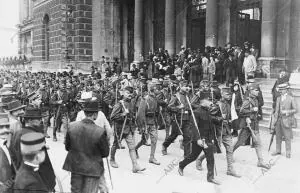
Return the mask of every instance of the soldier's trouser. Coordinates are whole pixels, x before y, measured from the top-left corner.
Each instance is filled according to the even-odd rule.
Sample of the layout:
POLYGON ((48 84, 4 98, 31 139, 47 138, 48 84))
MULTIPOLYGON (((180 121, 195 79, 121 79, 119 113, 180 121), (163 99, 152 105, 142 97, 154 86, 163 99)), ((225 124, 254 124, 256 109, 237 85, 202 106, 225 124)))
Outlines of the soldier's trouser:
MULTIPOLYGON (((150 159, 155 157, 156 146, 158 137, 158 132, 156 126, 157 125, 147 125, 147 128, 148 132, 147 132, 150 136, 151 144, 151 148, 150 159)), ((143 145, 145 145, 147 141, 145 134, 142 134, 142 136, 141 141, 137 144, 136 149, 137 149, 143 145)))
POLYGON ((280 152, 281 153, 282 138, 284 135, 286 151, 286 155, 291 155, 291 146, 292 132, 292 128, 285 127, 282 123, 282 120, 280 119, 279 118, 278 123, 275 129, 276 133, 276 152, 280 152))
MULTIPOLYGON (((183 134, 183 141, 184 153, 184 157, 188 156, 190 154, 191 144, 190 124, 191 123, 187 120, 184 120, 183 122, 182 120, 182 125, 181 129, 183 134)), ((170 144, 176 140, 177 136, 181 134, 177 125, 175 121, 173 121, 172 124, 172 131, 170 136, 164 141, 163 146, 166 148, 168 148, 170 144)))
POLYGON ((183 161, 179 162, 179 166, 182 170, 183 169, 189 164, 194 161, 195 161, 203 150, 207 159, 207 169, 208 171, 207 176, 207 180, 210 180, 214 178, 214 157, 213 148, 213 144, 207 142, 208 148, 205 149, 197 144, 197 141, 192 141, 191 146, 192 146, 191 150, 192 149, 191 153, 185 158, 184 159, 183 161))
MULTIPOLYGON (((222 142, 226 150, 227 167, 227 170, 228 172, 233 171, 233 145, 232 136, 230 135, 225 135, 223 136, 222 137, 222 142)), ((202 155, 198 157, 197 162, 198 164, 202 163, 205 158, 205 155, 202 155)))
MULTIPOLYGON (((256 140, 253 140, 253 145, 256 151, 257 156, 258 160, 259 163, 263 163, 262 148, 261 144, 260 135, 258 130, 254 130, 254 134, 256 138, 256 140)), ((249 128, 243 128, 240 132, 238 138, 238 139, 235 145, 234 144, 233 152, 239 147, 243 145, 247 139, 251 136, 251 132, 250 132, 249 128)))
MULTIPOLYGON (((132 161, 132 163, 134 167, 137 166, 137 158, 135 150, 135 138, 133 133, 131 132, 127 134, 123 134, 121 140, 124 139, 125 139, 126 142, 129 150, 129 154, 132 161)), ((115 155, 117 150, 119 146, 119 143, 117 138, 115 134, 113 144, 111 148, 111 155, 110 159, 114 161, 115 161, 115 155)))
POLYGON ((74 193, 96 193, 98 192, 100 179, 99 177, 93 177, 85 176, 73 173, 71 173, 71 192, 74 193))
POLYGON ((50 118, 49 111, 46 111, 42 113, 42 117, 43 115, 42 119, 43 123, 44 134, 47 135, 47 131, 49 126, 49 120, 50 118))
POLYGON ((53 136, 57 136, 56 135, 57 130, 60 130, 61 126, 63 126, 63 130, 61 130, 65 133, 67 130, 67 126, 69 119, 68 121, 68 117, 66 113, 61 113, 63 114, 58 115, 58 117, 55 117, 55 125, 53 129, 53 136))

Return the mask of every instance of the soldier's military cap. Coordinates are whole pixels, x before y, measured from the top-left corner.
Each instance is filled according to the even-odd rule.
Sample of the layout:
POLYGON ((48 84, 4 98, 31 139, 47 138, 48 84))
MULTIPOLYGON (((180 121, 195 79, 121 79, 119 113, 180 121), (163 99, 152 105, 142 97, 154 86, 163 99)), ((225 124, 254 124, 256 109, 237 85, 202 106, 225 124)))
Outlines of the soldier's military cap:
POLYGON ((249 79, 248 78, 247 83, 255 83, 255 79, 249 79))
POLYGON ((225 87, 221 89, 221 93, 224 94, 231 94, 232 93, 232 89, 229 87, 225 87))
POLYGON ((134 89, 132 88, 134 87, 128 86, 123 89, 126 91, 130 91, 128 92, 133 93, 134 89))
POLYGON ((248 85, 248 90, 254 90, 259 89, 259 85, 255 83, 252 83, 248 85))
POLYGON ((279 90, 283 90, 291 88, 290 87, 288 83, 282 83, 284 84, 279 84, 278 87, 279 90))

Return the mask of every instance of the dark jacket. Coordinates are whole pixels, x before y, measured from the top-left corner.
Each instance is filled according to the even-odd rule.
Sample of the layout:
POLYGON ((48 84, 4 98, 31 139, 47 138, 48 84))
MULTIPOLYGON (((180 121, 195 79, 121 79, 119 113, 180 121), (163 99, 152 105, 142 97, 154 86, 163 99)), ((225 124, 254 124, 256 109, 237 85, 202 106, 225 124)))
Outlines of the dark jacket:
POLYGON ((45 183, 42 179, 38 171, 34 171, 34 168, 23 163, 17 173, 14 186, 14 193, 30 193, 49 192, 45 183))
MULTIPOLYGON (((13 166, 11 165, 13 164, 9 164, 9 161, 3 149, 0 146, 0 183, 6 184, 7 185, 11 183, 9 181, 13 182, 12 178, 13 179, 15 175, 15 171, 13 166)), ((4 193, 8 193, 13 192, 10 190, 4 190, 4 193)), ((1 188, 1 184, 0 186, 0 190, 2 190, 1 188)))
POLYGON ((206 141, 212 141, 214 138, 214 134, 211 121, 210 114, 209 110, 202 107, 198 107, 197 109, 193 111, 198 127, 198 132, 193 119, 191 115, 190 122, 190 126, 192 135, 192 141, 197 141, 199 138, 200 140, 199 131, 202 139, 206 139, 206 141))
POLYGON ((107 135, 104 128, 97 126, 92 120, 86 119, 81 120, 83 121, 75 122, 70 123, 70 129, 67 131, 66 136, 65 147, 68 153, 63 166, 63 169, 69 172, 85 176, 99 177, 104 173, 104 168, 102 158, 109 156, 109 145, 107 139, 107 135))
MULTIPOLYGON (((40 168, 38 172, 48 188, 49 191, 54 190, 55 186, 56 186, 55 175, 53 167, 48 154, 47 149, 45 152, 46 155, 45 160, 40 166, 40 168)), ((34 132, 43 133, 43 128, 41 127, 25 127, 20 130, 15 133, 14 132, 15 138, 15 139, 13 143, 12 142, 11 147, 15 147, 16 149, 20 150, 20 140, 22 135, 30 132, 34 132)), ((15 152, 20 155, 16 155, 17 158, 21 158, 20 160, 14 160, 14 161, 16 164, 17 169, 18 169, 23 161, 22 158, 21 153, 20 151, 15 152)))

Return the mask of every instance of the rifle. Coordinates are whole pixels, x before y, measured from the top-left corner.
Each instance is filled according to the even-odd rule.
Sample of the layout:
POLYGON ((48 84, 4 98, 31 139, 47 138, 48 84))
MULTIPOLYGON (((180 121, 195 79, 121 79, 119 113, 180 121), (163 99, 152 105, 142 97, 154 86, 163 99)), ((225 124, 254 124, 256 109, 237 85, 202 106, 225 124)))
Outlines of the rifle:
POLYGON ((193 110, 191 106, 191 104, 187 95, 186 96, 186 97, 189 107, 191 111, 192 119, 193 117, 194 124, 199 135, 201 142, 200 140, 200 145, 198 142, 198 145, 203 147, 205 149, 209 148, 208 147, 206 143, 205 144, 205 139, 201 139, 201 137, 197 122, 196 121, 196 120, 193 110))
POLYGON ((250 131, 253 141, 253 142, 257 142, 258 141, 257 138, 254 133, 253 129, 252 129, 250 124, 247 123, 247 127, 250 131))
MULTIPOLYGON (((124 120, 122 128, 121 133, 119 137, 119 141, 123 140, 122 139, 122 135, 123 135, 126 124, 128 117, 126 114, 125 119, 126 120, 124 120)), ((125 108, 125 106, 122 100, 120 101, 125 111, 129 111, 125 108)))

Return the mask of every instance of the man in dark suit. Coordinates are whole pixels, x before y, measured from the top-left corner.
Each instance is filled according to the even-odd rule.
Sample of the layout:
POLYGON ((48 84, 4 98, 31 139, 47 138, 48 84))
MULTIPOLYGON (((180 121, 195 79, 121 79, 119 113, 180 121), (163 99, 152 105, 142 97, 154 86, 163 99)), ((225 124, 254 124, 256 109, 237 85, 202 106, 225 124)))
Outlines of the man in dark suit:
POLYGON ((97 118, 99 109, 98 106, 98 101, 90 102, 85 104, 84 111, 86 118, 81 121, 71 123, 69 129, 66 134, 65 148, 68 152, 66 159, 63 166, 64 170, 71 172, 71 192, 76 193, 97 193, 100 181, 100 177, 104 174, 104 167, 102 158, 108 157, 109 153, 109 145, 107 139, 107 135, 105 129, 98 126, 94 122, 97 118))
POLYGON ((44 161, 46 156, 45 151, 45 139, 44 134, 40 133, 33 132, 22 135, 21 140, 21 150, 23 158, 23 162, 20 168, 17 173, 14 186, 14 193, 21 193, 42 192, 49 192, 47 185, 41 177, 39 172, 40 166, 44 161))
POLYGON ((233 85, 235 77, 235 69, 236 65, 234 60, 233 57, 234 57, 233 53, 229 53, 229 55, 227 59, 225 60, 224 65, 224 71, 222 71, 226 74, 224 74, 226 78, 226 85, 228 88, 229 84, 233 85))
MULTIPOLYGON (((44 129, 42 123, 42 113, 40 109, 33 107, 27 107, 25 110, 25 114, 21 116, 24 120, 26 126, 14 133, 13 138, 16 140, 13 140, 11 145, 12 149, 17 149, 17 150, 21 149, 21 136, 28 133, 40 133, 44 135, 44 129)), ((53 168, 47 150, 44 151, 45 155, 45 160, 40 164, 38 172, 40 176, 43 180, 44 181, 48 191, 54 191, 56 185, 54 169, 53 168)), ((22 156, 17 154, 21 154, 21 152, 19 151, 15 151, 17 160, 13 160, 16 164, 17 169, 19 169, 20 165, 23 161, 22 156)))
POLYGON ((11 132, 9 128, 10 124, 8 116, 9 115, 5 113, 1 113, 0 116, 0 192, 3 193, 11 193, 12 191, 11 186, 12 188, 13 180, 14 176, 15 178, 15 169, 13 166, 12 158, 7 146, 7 141, 8 137, 11 132))

